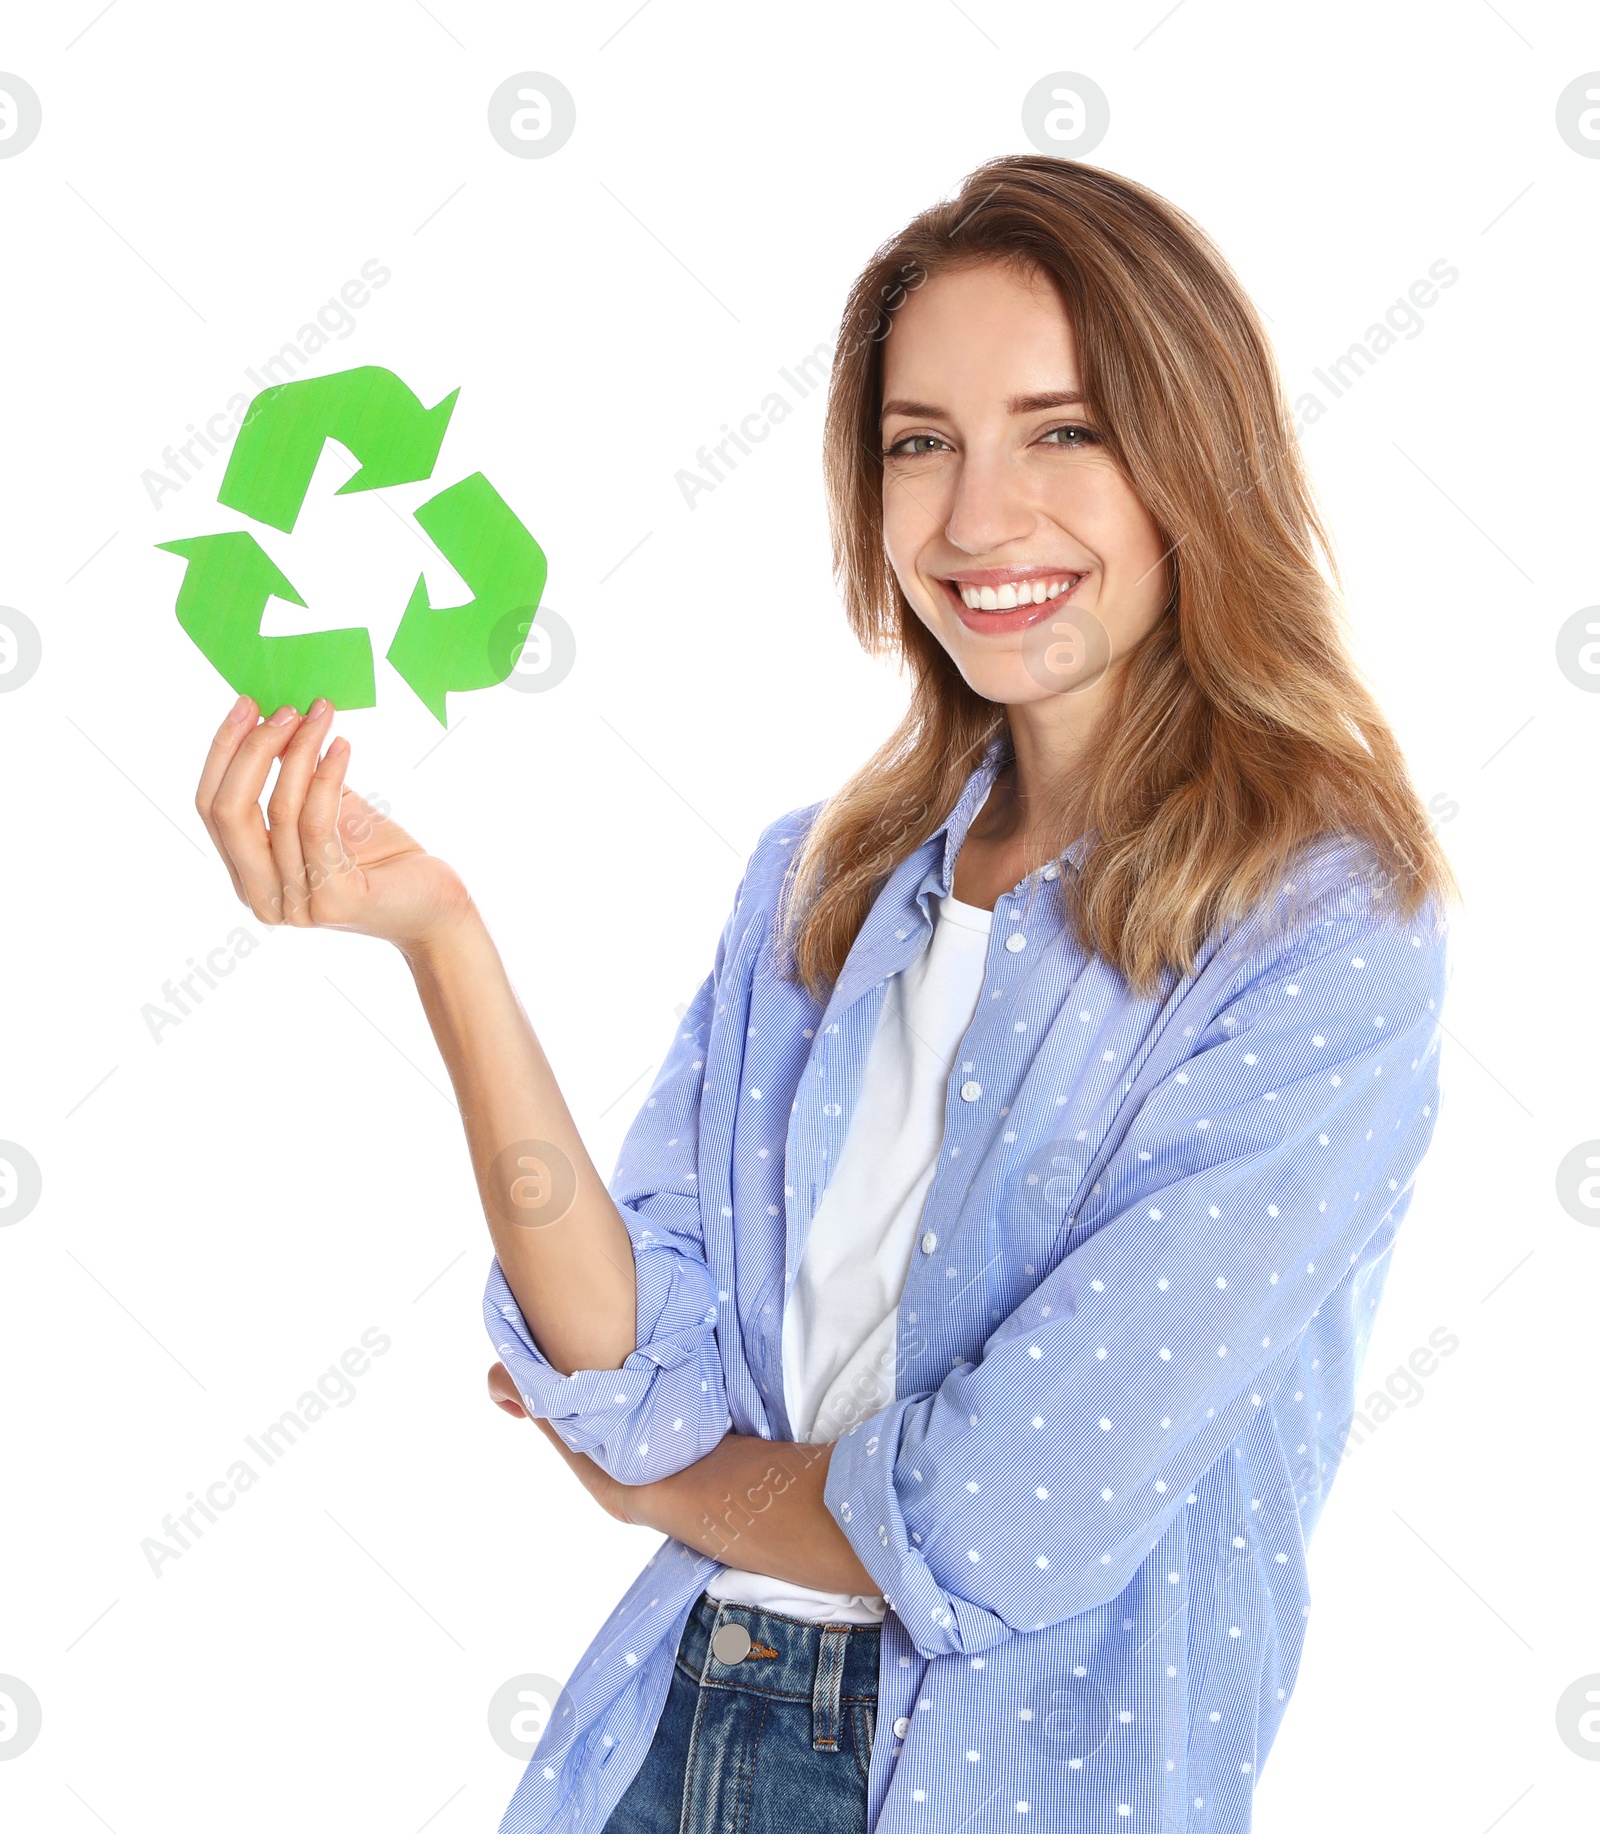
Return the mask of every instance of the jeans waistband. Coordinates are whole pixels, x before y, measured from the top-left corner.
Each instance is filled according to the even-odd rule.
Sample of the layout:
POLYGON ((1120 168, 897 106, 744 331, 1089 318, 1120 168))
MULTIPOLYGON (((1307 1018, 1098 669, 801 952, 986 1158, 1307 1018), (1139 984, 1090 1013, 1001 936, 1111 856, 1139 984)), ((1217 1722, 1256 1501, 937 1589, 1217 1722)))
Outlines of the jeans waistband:
POLYGON ((840 1702, 877 1701, 880 1625, 812 1623, 740 1603, 713 1599, 703 1593, 690 1612, 678 1652, 702 1686, 751 1689, 768 1693, 813 1699, 824 1716, 840 1702), (738 1661, 721 1660, 712 1644, 716 1632, 724 1625, 740 1625, 750 1636, 750 1650, 738 1661))

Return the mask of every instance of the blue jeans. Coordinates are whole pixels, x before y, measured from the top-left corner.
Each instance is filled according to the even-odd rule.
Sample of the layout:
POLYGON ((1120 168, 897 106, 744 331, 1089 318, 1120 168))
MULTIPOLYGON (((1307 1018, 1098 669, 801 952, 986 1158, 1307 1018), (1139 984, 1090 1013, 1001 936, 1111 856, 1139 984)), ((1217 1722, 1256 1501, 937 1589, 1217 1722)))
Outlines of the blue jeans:
POLYGON ((678 1649, 668 1697, 642 1767, 604 1826, 604 1834, 850 1834, 865 1832, 867 1775, 875 1727, 880 1630, 876 1625, 816 1624, 743 1605, 716 1601, 703 1594, 691 1610, 678 1649), (735 1625, 749 1635, 748 1653, 737 1655, 744 1641, 735 1625))

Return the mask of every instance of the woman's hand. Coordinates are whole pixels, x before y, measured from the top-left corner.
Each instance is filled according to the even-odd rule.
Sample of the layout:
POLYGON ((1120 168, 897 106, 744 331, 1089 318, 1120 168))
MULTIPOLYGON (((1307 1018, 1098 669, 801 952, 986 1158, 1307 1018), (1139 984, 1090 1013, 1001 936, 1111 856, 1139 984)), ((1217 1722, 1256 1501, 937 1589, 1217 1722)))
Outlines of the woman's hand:
POLYGON ((488 1372, 488 1393, 495 1404, 514 1417, 524 1418, 528 1417, 513 1379, 503 1363, 497 1361, 488 1372))
MULTIPOLYGON (((594 1460, 568 1446, 549 1422, 533 1416, 536 1424, 556 1448, 576 1477, 609 1515, 630 1526, 646 1526, 638 1511, 648 1486, 626 1486, 606 1473, 594 1460)), ((503 1363, 496 1362, 488 1371, 488 1391, 495 1404, 513 1416, 528 1418, 513 1380, 503 1363)))
POLYGON ((473 913, 471 901, 455 871, 425 851, 409 834, 343 785, 351 750, 343 737, 333 741, 319 761, 318 748, 330 725, 332 706, 319 698, 304 718, 287 706, 260 724, 255 703, 243 695, 212 741, 196 795, 196 807, 230 874, 236 893, 262 923, 347 929, 393 942, 403 950, 429 946, 473 913), (274 760, 278 773, 263 821, 260 798, 274 760))
MULTIPOLYGON (((621 1485, 590 1458, 569 1448, 549 1421, 535 1420, 579 1480, 606 1512, 627 1525, 650 1528, 702 1553, 723 1560, 727 1553, 725 1505, 730 1496, 742 1498, 747 1519, 734 1534, 743 1538, 738 1565, 800 1585, 876 1597, 877 1585, 828 1509, 824 1495, 834 1444, 778 1442, 729 1432, 710 1453, 671 1476, 638 1486, 621 1485)), ((497 1405, 514 1416, 527 1417, 511 1375, 497 1362, 488 1372, 488 1392, 497 1405)))

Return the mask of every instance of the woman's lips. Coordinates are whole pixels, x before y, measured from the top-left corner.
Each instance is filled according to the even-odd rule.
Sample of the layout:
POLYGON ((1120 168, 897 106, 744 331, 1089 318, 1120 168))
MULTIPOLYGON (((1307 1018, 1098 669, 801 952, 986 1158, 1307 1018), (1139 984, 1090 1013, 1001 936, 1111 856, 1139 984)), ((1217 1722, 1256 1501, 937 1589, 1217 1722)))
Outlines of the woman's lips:
POLYGON ((1066 590, 1043 602, 1024 604, 1008 610, 987 611, 971 608, 962 599, 956 582, 947 579, 937 582, 964 627, 981 634, 1007 634, 1022 631, 1049 618, 1072 600, 1088 574, 1084 573, 1078 576, 1066 590))

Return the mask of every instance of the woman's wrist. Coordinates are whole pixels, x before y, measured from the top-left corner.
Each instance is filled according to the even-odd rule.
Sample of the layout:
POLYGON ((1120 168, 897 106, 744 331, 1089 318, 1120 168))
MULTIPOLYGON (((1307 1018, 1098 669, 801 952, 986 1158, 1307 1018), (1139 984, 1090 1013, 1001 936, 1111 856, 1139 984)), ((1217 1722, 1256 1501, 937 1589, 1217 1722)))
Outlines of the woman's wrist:
POLYGON ((637 1523, 698 1547, 720 1532, 736 1532, 735 1519, 768 1510, 774 1497, 785 1495, 820 1458, 824 1471, 831 1447, 772 1441, 756 1436, 729 1432, 703 1457, 675 1473, 630 1490, 630 1512, 637 1523))
POLYGON ((458 967, 483 958, 485 950, 494 953, 494 946, 486 925, 476 905, 468 895, 457 910, 431 927, 425 935, 396 945, 415 976, 427 975, 436 980, 445 978, 458 967))
POLYGON ((774 1441, 729 1432, 707 1456, 673 1475, 626 1491, 629 1519, 733 1566, 815 1589, 862 1594, 875 1594, 875 1584, 838 1526, 833 1523, 822 1499, 833 1445, 774 1441))

